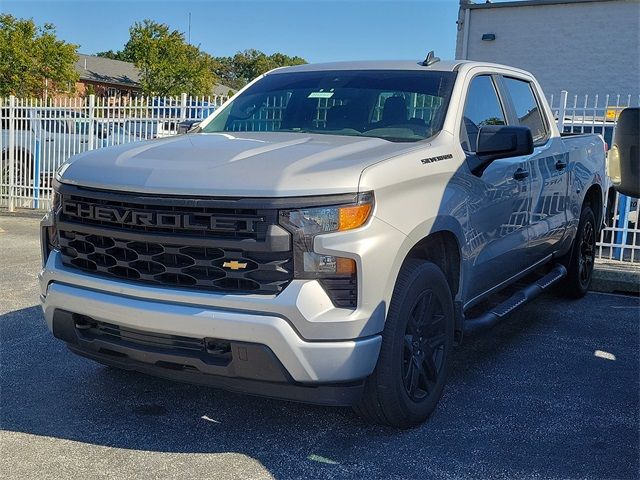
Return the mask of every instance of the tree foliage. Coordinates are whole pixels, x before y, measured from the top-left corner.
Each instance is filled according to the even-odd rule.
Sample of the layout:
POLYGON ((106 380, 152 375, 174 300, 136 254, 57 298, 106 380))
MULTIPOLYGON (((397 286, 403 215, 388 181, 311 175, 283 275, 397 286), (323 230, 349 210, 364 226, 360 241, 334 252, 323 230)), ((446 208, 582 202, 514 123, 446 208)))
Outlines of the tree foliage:
POLYGON ((124 51, 117 51, 110 50, 96 53, 96 56, 107 58, 114 60, 118 60, 127 62, 134 63, 134 59, 127 56, 124 51))
POLYGON ((197 47, 189 44, 185 41, 184 34, 176 30, 171 30, 167 25, 148 20, 137 22, 129 29, 130 37, 122 51, 115 52, 111 51, 101 52, 97 55, 114 59, 133 62, 140 71, 142 88, 145 93, 155 95, 177 95, 184 92, 191 95, 209 95, 216 82, 215 72, 217 63, 212 56, 202 51, 197 47))
POLYGON ((22 97, 40 97, 46 94, 52 95, 58 92, 67 92, 70 84, 74 87, 78 77, 75 67, 78 46, 58 39, 53 25, 47 23, 42 26, 37 26, 33 20, 20 19, 8 14, 0 14, 0 96, 14 95, 22 97))
POLYGON ((237 90, 256 77, 274 68, 307 63, 305 59, 297 56, 289 56, 279 52, 269 55, 255 49, 249 49, 227 57, 214 57, 185 42, 184 34, 165 25, 147 19, 142 22, 135 23, 130 29, 130 38, 122 50, 116 51, 110 50, 97 53, 97 56, 134 63, 141 71, 143 89, 147 94, 166 95, 175 95, 184 92, 194 95, 207 95, 211 93, 213 85, 218 82, 237 90))
POLYGON ((268 55, 261 51, 253 49, 249 49, 244 51, 236 53, 233 57, 216 57, 218 64, 218 68, 216 73, 222 83, 237 89, 241 87, 258 76, 272 69, 285 66, 305 64, 306 60, 297 56, 289 56, 278 52, 271 55, 268 55))

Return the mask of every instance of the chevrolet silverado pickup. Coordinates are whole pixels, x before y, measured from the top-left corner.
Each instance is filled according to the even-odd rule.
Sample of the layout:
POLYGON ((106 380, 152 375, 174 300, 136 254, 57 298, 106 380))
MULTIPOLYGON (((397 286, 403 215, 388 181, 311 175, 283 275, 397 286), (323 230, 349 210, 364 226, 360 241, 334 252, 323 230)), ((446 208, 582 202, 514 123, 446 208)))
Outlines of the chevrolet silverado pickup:
POLYGON ((433 412, 444 388, 454 346, 466 336, 486 329, 551 286, 568 296, 580 297, 589 289, 604 206, 605 144, 599 135, 560 136, 540 86, 530 73, 506 66, 465 61, 440 61, 431 55, 423 62, 396 61, 335 63, 279 68, 257 78, 186 135, 95 150, 77 155, 57 171, 53 206, 41 225, 43 268, 39 276, 44 316, 54 336, 66 342, 72 352, 113 367, 246 393, 319 404, 351 406, 367 420, 403 428, 422 423, 433 412))

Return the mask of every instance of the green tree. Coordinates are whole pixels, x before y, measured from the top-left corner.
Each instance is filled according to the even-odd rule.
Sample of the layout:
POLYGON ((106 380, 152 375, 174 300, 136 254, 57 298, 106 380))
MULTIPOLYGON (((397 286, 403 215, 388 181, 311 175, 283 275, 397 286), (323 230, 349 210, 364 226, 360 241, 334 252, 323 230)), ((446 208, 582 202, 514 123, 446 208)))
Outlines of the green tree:
POLYGON ((57 39, 54 25, 48 23, 38 27, 33 20, 20 19, 8 14, 0 14, 0 96, 16 95, 22 97, 38 97, 50 95, 60 92, 68 92, 70 84, 74 85, 78 78, 74 65, 77 59, 77 46, 57 39))
POLYGON ((263 52, 253 49, 249 49, 244 51, 236 53, 233 57, 217 57, 218 67, 216 73, 222 82, 234 88, 240 88, 258 76, 272 69, 285 66, 305 64, 306 60, 297 56, 292 57, 278 52, 269 56, 263 52))
POLYGON ((167 25, 148 20, 137 22, 130 28, 130 38, 121 52, 101 52, 105 56, 132 61, 140 70, 143 91, 148 94, 159 95, 176 95, 185 92, 191 95, 209 95, 216 82, 215 71, 218 63, 211 56, 185 41, 184 34, 176 30, 171 30, 167 25))
POLYGON ((117 51, 115 52, 112 50, 105 51, 96 53, 96 56, 117 60, 134 63, 134 59, 129 57, 122 51, 117 51))

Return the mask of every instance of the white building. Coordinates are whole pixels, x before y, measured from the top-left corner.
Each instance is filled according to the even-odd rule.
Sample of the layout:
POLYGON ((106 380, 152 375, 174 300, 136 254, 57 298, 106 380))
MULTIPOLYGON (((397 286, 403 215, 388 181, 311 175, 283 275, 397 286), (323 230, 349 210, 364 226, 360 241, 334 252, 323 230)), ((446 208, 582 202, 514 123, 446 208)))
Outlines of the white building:
MULTIPOLYGON (((615 97, 619 94, 626 100, 630 94, 632 104, 637 104, 640 91, 640 0, 529 0, 475 4, 461 0, 458 27, 456 58, 496 62, 519 67, 532 72, 539 80, 547 95, 558 96, 561 89, 579 97, 599 95, 601 99, 608 94, 615 97)), ((610 104, 616 102, 610 98, 610 104)))

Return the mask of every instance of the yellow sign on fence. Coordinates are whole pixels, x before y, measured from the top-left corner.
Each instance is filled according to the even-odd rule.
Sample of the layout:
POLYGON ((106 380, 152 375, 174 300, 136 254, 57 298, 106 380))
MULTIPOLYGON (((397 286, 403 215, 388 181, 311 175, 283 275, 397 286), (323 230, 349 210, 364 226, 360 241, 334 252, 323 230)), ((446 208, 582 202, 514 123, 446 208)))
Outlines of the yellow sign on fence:
POLYGON ((617 121, 618 117, 620 113, 624 108, 625 107, 608 107, 606 111, 606 120, 609 121, 617 121))

